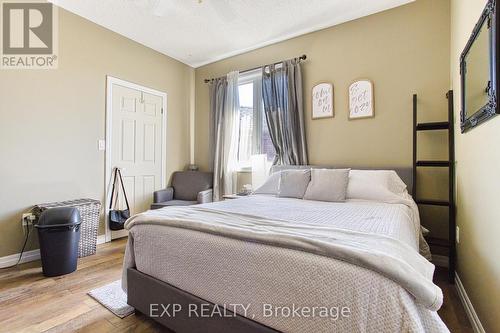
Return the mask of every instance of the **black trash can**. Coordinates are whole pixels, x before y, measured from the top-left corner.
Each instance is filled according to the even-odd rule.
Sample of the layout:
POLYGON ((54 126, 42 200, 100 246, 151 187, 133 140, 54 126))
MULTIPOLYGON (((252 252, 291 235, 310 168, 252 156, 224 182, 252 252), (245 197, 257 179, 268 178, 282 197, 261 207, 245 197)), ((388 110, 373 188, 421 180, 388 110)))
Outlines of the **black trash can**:
POLYGON ((75 208, 69 207, 63 207, 59 208, 54 208, 46 210, 41 214, 37 225, 42 263, 43 273, 47 277, 63 275, 70 273, 76 270, 77 266, 78 250, 78 245, 80 237, 80 229, 81 219, 79 211, 75 208))

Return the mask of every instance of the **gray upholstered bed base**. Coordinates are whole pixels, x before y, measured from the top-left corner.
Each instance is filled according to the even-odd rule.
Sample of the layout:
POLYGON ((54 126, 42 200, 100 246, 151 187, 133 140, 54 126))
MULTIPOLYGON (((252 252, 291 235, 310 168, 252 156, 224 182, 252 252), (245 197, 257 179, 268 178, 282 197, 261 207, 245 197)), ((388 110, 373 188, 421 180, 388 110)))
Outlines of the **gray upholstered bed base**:
POLYGON ((132 306, 139 312, 155 320, 164 326, 178 333, 194 333, 198 332, 211 333, 236 332, 241 333, 276 333, 278 331, 227 310, 224 316, 210 316, 196 317, 196 314, 201 314, 201 305, 206 306, 208 313, 212 312, 213 304, 164 282, 143 273, 135 269, 128 269, 127 273, 128 293, 128 304, 132 306), (192 311, 190 316, 189 308, 190 304, 198 310, 192 311), (175 317, 173 311, 174 303, 176 306, 175 317), (167 311, 163 312, 166 307, 167 311))

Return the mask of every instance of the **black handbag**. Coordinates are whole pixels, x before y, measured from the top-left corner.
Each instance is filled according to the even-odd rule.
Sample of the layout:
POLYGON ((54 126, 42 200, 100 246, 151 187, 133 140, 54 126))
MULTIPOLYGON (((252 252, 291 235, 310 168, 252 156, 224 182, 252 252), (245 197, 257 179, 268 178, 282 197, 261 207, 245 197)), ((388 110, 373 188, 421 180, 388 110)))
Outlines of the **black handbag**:
POLYGON ((109 209, 109 228, 112 230, 120 230, 124 229, 124 225, 126 221, 130 216, 130 209, 129 204, 124 185, 120 169, 119 168, 115 168, 111 199, 109 209), (112 209, 115 196, 115 187, 116 189, 116 201, 118 198, 118 189, 116 185, 118 178, 120 182, 126 204, 127 209, 125 210, 112 209))

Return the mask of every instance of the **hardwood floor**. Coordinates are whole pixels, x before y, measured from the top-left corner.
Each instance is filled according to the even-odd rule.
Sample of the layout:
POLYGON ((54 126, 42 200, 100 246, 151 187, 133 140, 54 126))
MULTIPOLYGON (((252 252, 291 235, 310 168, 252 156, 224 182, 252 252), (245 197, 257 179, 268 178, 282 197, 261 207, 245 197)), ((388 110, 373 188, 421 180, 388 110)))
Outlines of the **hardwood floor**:
POLYGON ((466 333, 473 332, 473 330, 458 294, 455 285, 450 284, 448 281, 448 271, 443 268, 437 267, 434 282, 443 290, 444 301, 443 305, 438 312, 441 317, 451 332, 457 332, 466 333))
POLYGON ((74 331, 83 332, 162 332, 166 331, 152 320, 143 316, 132 315, 122 320, 114 315, 86 294, 90 290, 121 278, 121 270, 126 240, 120 240, 98 246, 97 255, 79 259, 77 271, 68 275, 52 278, 45 278, 41 272, 40 261, 24 264, 16 268, 5 270, 0 270, 0 332, 70 332, 74 331))
MULTIPOLYGON (((0 332, 10 333, 17 332, 101 332, 169 332, 150 319, 142 315, 132 315, 123 319, 118 318, 86 294, 88 291, 116 280, 121 277, 122 260, 126 243, 124 239, 98 246, 97 255, 79 259, 77 272, 64 276, 53 278, 46 278, 42 275, 39 261, 23 264, 16 268, 0 270, 0 332)), ((439 313, 449 328, 451 332, 473 332, 454 287, 447 282, 447 271, 438 269, 436 276, 437 283, 443 290, 445 302, 439 313)))

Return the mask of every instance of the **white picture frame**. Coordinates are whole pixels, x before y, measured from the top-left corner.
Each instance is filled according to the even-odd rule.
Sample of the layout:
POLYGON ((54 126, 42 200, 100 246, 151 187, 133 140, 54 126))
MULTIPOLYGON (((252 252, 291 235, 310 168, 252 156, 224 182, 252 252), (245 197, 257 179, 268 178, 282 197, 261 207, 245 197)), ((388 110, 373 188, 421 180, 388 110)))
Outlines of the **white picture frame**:
POLYGON ((371 80, 365 79, 360 79, 353 82, 349 87, 348 92, 349 114, 349 120, 368 118, 374 117, 374 101, 373 84, 371 80))
POLYGON ((315 85, 312 89, 312 119, 316 119, 329 118, 334 117, 333 96, 333 83, 322 82, 315 85))

